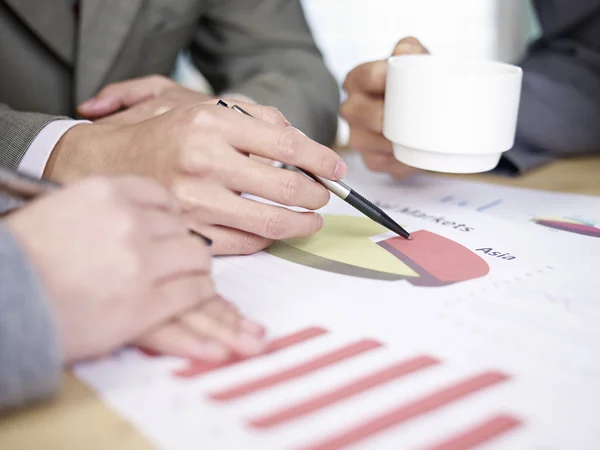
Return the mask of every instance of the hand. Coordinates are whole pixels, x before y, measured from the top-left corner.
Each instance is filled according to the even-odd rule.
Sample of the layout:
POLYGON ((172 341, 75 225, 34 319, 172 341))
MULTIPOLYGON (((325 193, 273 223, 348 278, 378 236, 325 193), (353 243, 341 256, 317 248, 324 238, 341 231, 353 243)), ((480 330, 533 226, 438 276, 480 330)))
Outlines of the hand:
POLYGON ((87 175, 93 172, 126 172, 152 177, 171 189, 182 203, 186 222, 190 227, 212 239, 215 244, 210 248, 217 254, 247 254, 263 249, 275 239, 285 239, 312 235, 322 227, 322 218, 313 212, 298 212, 240 197, 240 191, 279 203, 315 210, 328 203, 329 192, 319 184, 296 172, 269 166, 249 159, 245 154, 251 154, 297 166, 329 179, 339 179, 346 175, 347 167, 342 158, 330 149, 311 140, 290 126, 276 109, 254 105, 242 105, 255 119, 212 103, 179 107, 151 119, 131 125, 81 124, 70 129, 55 147, 46 169, 46 175, 56 180, 63 181, 87 175))
MULTIPOLYGON (((350 127, 350 146, 362 154, 365 164, 370 170, 378 172, 387 172, 397 179, 402 179, 418 170, 402 164, 394 156, 391 142, 383 136, 384 99, 387 68, 387 63, 384 59, 359 65, 348 74, 344 82, 344 88, 347 93, 347 100, 341 105, 340 114, 348 123, 350 127)), ((399 41, 394 50, 392 55, 425 54, 429 52, 416 38, 409 37, 399 41)))
POLYGON ((202 241, 190 235, 180 219, 176 200, 156 183, 132 177, 121 177, 116 179, 91 178, 39 199, 6 216, 4 222, 23 248, 40 277, 56 320, 61 344, 67 363, 109 353, 175 316, 203 306, 217 296, 210 274, 210 255, 202 241))
POLYGON ((161 75, 152 75, 150 76, 128 80, 107 85, 94 97, 79 105, 78 111, 84 118, 96 120, 103 123, 126 124, 131 124, 157 116, 178 106, 208 101, 215 98, 209 95, 188 89, 168 78, 161 75))
POLYGON ((168 322, 151 331, 135 342, 137 346, 162 354, 166 354, 185 358, 212 361, 220 361, 225 360, 235 355, 254 355, 259 353, 265 348, 264 335, 265 331, 263 327, 247 319, 243 318, 235 306, 219 298, 203 304, 168 322))
MULTIPOLYGON (((111 124, 131 124, 143 121, 167 112, 176 107, 186 105, 216 100, 216 97, 188 89, 168 78, 161 75, 154 75, 115 83, 105 87, 93 98, 79 105, 78 111, 84 118, 93 119, 96 123, 111 124)), ((253 155, 249 155, 253 159, 269 165, 272 161, 253 155)), ((225 102, 233 102, 238 101, 229 97, 221 97, 225 102)))

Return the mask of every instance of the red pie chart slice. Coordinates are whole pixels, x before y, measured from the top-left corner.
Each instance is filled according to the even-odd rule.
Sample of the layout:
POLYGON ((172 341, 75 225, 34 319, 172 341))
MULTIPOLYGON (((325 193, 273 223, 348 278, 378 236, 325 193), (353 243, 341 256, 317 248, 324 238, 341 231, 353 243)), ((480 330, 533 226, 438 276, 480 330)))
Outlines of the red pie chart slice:
POLYGON ((411 233, 413 240, 409 241, 400 237, 393 238, 378 242, 380 246, 391 253, 420 275, 419 278, 411 279, 411 284, 419 286, 443 286, 482 277, 489 273, 489 266, 483 259, 464 246, 437 234, 424 230, 411 233))

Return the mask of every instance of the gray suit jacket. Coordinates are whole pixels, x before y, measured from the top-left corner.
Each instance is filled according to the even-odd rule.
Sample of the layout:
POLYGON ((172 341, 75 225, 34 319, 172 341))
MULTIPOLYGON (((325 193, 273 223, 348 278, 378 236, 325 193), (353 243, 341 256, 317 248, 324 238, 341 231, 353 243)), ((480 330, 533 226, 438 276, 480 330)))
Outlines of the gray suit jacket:
MULTIPOLYGON (((0 410, 22 405, 31 401, 47 398, 57 391, 61 377, 61 354, 52 315, 45 298, 40 282, 19 246, 0 221, 0 410)), ((15 204, 0 194, 0 214, 15 204)))
POLYGON ((499 168, 511 174, 518 174, 558 157, 600 152, 600 0, 534 0, 535 5, 543 32, 542 36, 532 45, 522 63, 524 73, 522 95, 515 146, 503 159, 499 168))
POLYGON ((338 86, 326 67, 309 30, 299 0, 82 0, 78 26, 72 6, 74 0, 0 0, 0 164, 16 167, 30 143, 42 127, 59 116, 74 116, 76 105, 92 96, 107 83, 152 74, 171 74, 179 50, 189 49, 196 66, 212 85, 217 93, 226 91, 244 94, 258 102, 278 107, 293 125, 321 143, 332 144, 335 138, 339 100, 338 86))

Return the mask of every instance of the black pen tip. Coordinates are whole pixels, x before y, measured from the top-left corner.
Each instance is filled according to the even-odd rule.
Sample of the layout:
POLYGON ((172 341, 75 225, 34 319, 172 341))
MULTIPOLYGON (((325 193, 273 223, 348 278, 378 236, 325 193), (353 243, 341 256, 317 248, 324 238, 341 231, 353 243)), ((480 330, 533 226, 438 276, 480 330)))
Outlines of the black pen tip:
POLYGON ((345 199, 346 202, 363 213, 364 214, 371 219, 406 239, 413 240, 409 233, 405 230, 380 208, 352 189, 345 199))
POLYGON ((189 233, 200 238, 204 241, 207 246, 211 246, 213 243, 213 241, 209 238, 191 229, 190 228, 189 233))
POLYGON ((412 236, 403 228, 396 222, 388 216, 384 215, 383 219, 380 223, 386 227, 390 230, 402 237, 408 240, 413 240, 412 236))

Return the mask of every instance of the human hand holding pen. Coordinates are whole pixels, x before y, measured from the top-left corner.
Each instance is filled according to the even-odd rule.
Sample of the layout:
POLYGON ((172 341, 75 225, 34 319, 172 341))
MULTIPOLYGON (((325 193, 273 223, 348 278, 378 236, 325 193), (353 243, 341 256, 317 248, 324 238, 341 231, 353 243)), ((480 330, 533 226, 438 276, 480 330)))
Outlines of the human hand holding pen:
POLYGON ((189 178, 177 186, 175 192, 182 201, 193 226, 194 216, 198 214, 212 222, 211 226, 197 228, 201 233, 212 238, 216 254, 248 254, 264 249, 275 240, 309 236, 320 230, 324 221, 319 215, 309 212, 301 212, 240 197, 240 193, 251 194, 283 205, 315 210, 328 203, 329 191, 300 174, 280 169, 254 160, 253 156, 309 168, 324 177, 331 179, 340 179, 346 174, 347 168, 343 160, 332 150, 315 142, 291 126, 277 109, 257 105, 243 104, 261 120, 243 116, 234 111, 221 108, 211 112, 224 121, 218 125, 221 131, 217 146, 201 148, 196 157, 199 178, 189 178))
POLYGON ((310 236, 322 227, 322 217, 312 212, 300 212, 243 198, 240 193, 248 193, 281 204, 315 210, 325 205, 329 199, 329 193, 324 187, 300 174, 266 165, 246 156, 250 154, 297 166, 329 179, 340 179, 346 175, 347 166, 334 151, 310 139, 291 127, 280 112, 273 108, 256 105, 242 104, 257 120, 218 106, 215 101, 178 107, 158 116, 133 124, 81 124, 70 129, 55 148, 47 168, 47 175, 58 181, 84 176, 92 172, 131 173, 154 178, 172 191, 183 207, 185 221, 188 226, 213 240, 212 254, 247 254, 262 250, 274 240, 310 236), (103 152, 94 151, 99 145, 103 152))
MULTIPOLYGON (((405 238, 411 240, 413 239, 410 234, 384 211, 376 205, 361 195, 349 186, 340 180, 331 180, 309 172, 303 169, 288 164, 283 166, 288 169, 300 172, 320 184, 363 214, 372 220, 405 238)), ((247 111, 235 104, 231 109, 247 116, 252 117, 247 111)), ((218 105, 228 108, 229 106, 224 102, 219 100, 218 105)))

